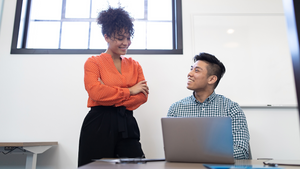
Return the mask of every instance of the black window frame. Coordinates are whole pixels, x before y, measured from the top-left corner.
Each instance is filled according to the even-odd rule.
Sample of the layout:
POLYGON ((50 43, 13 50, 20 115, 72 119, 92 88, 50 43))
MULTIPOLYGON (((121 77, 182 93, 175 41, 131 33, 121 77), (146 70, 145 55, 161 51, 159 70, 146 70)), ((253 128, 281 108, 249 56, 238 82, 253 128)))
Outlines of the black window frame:
MULTIPOLYGON (((23 0, 17 0, 16 7, 14 25, 13 29, 13 33, 11 47, 11 54, 99 54, 105 52, 106 49, 33 49, 25 48, 26 38, 23 38, 21 48, 17 48, 18 42, 19 30, 21 19, 23 0)), ((182 0, 172 0, 172 19, 173 39, 173 49, 128 49, 127 54, 169 54, 183 54, 183 47, 182 24, 182 0)), ((26 0, 27 2, 25 18, 24 26, 23 37, 26 36, 28 28, 29 17, 31 0, 26 0)))

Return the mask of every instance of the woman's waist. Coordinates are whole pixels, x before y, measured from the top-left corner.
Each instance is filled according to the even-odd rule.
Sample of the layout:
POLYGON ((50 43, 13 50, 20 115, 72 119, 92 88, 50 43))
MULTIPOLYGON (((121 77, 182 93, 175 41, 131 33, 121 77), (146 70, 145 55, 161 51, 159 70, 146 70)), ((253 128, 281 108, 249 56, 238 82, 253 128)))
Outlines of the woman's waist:
POLYGON ((131 113, 134 111, 128 110, 127 110, 125 106, 121 106, 117 107, 113 106, 107 106, 97 105, 99 106, 94 106, 90 107, 91 109, 91 111, 104 112, 110 112, 108 113, 114 112, 131 113))

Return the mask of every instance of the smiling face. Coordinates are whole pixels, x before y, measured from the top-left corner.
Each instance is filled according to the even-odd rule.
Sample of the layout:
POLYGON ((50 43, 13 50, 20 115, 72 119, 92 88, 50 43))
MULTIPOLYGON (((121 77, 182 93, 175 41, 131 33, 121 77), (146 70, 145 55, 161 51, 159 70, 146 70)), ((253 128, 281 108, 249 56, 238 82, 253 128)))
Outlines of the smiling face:
POLYGON ((125 33, 125 31, 124 30, 122 34, 118 34, 116 33, 110 37, 108 37, 105 33, 104 37, 106 41, 108 44, 108 48, 106 52, 107 53, 113 56, 118 57, 121 55, 125 55, 129 46, 130 46, 131 42, 131 38, 129 33, 125 33))
POLYGON ((191 70, 188 74, 188 77, 187 88, 196 92, 205 91, 207 91, 207 89, 212 90, 214 89, 213 85, 214 86, 216 75, 208 76, 208 71, 207 69, 208 65, 209 64, 203 61, 199 60, 198 62, 197 60, 191 68, 191 70))

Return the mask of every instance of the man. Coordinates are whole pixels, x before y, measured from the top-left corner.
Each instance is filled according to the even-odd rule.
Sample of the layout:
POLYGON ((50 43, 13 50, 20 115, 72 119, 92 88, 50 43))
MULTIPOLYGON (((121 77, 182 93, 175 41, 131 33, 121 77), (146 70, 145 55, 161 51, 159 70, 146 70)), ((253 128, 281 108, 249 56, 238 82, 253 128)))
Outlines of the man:
POLYGON ((222 95, 216 94, 214 90, 217 86, 220 80, 225 72, 225 68, 223 64, 214 56, 210 54, 206 53, 201 53, 194 57, 194 64, 191 68, 191 70, 188 74, 187 88, 194 91, 192 95, 172 104, 169 109, 168 113, 168 117, 211 117, 222 116, 231 117, 232 121, 232 128, 234 147, 234 159, 250 159, 249 150, 249 133, 246 118, 242 110, 238 104, 225 97, 222 95))

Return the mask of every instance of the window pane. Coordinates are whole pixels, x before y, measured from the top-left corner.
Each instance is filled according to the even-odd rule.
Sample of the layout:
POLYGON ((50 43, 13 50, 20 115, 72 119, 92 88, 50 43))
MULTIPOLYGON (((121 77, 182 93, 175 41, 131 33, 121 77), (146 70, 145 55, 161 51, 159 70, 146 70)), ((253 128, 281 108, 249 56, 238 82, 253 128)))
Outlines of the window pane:
POLYGON ((147 25, 147 49, 172 49, 173 45, 172 44, 172 23, 170 22, 148 22, 147 25))
POLYGON ((92 3, 92 9, 91 18, 97 18, 99 12, 108 8, 108 2, 103 0, 93 0, 92 3))
POLYGON ((89 18, 90 12, 90 0, 66 0, 66 5, 65 18, 89 18))
POLYGON ((97 25, 98 24, 94 22, 94 23, 91 24, 91 30, 90 45, 90 49, 105 49, 107 48, 107 44, 101 32, 101 26, 97 25))
POLYGON ((107 0, 109 6, 110 4, 110 6, 115 8, 119 7, 119 0, 107 0))
POLYGON ((89 27, 89 23, 87 22, 63 22, 62 25, 61 45, 61 48, 70 49, 87 49, 88 47, 88 43, 89 27))
POLYGON ((170 0, 149 0, 148 3, 148 20, 172 20, 172 1, 170 0))
POLYGON ((134 36, 132 39, 132 42, 130 47, 128 48, 131 49, 145 49, 146 47, 146 22, 141 22, 135 21, 134 23, 134 27, 135 31, 134 36))
MULTIPOLYGON (((128 11, 131 16, 132 17, 136 19, 144 19, 144 0, 120 0, 120 5, 127 11, 128 11), (132 5, 133 4, 135 5, 132 5)), ((96 18, 98 14, 100 11, 108 9, 108 6, 117 7, 119 6, 119 1, 117 0, 104 1, 98 0, 93 0, 92 3, 92 18, 96 18)))
POLYGON ((57 49, 59 44, 60 23, 61 22, 30 22, 28 34, 27 43, 27 48, 42 48, 57 49))
POLYGON ((128 11, 131 16, 132 17, 136 19, 144 19, 144 0, 120 0, 121 6, 124 7, 125 10, 128 11))
POLYGON ((25 17, 26 13, 24 12, 27 10, 25 10, 27 6, 27 1, 23 1, 22 4, 22 9, 20 21, 19 30, 19 37, 17 43, 17 48, 22 48, 22 44, 24 32, 23 33, 25 26, 25 17))
POLYGON ((175 23, 175 30, 173 30, 172 20, 173 2, 179 4, 175 5, 176 9, 181 11, 181 0, 16 0, 17 4, 15 20, 15 24, 18 24, 18 28, 14 27, 11 52, 15 54, 20 53, 75 53, 92 53, 98 49, 102 50, 107 48, 107 44, 101 32, 101 29, 95 21, 100 11, 105 10, 110 6, 114 8, 123 7, 134 19, 134 27, 135 31, 129 51, 130 54, 145 53, 182 53, 182 34, 181 26, 181 17, 178 17, 180 21, 175 23), (25 17, 27 15, 27 1, 31 2, 28 21, 25 17), (45 51, 48 49, 94 49, 92 50, 51 50, 45 51), (178 34, 181 35, 178 37, 172 37, 178 34), (37 49, 46 49, 44 50, 34 50, 37 49), (175 35, 172 31, 176 31, 175 35), (179 45, 174 47, 174 44, 179 45))
POLYGON ((50 20, 59 20, 61 19, 62 5, 62 0, 50 0, 52 1, 46 0, 32 0, 31 3, 31 12, 30 14, 31 20, 37 19, 50 20))

